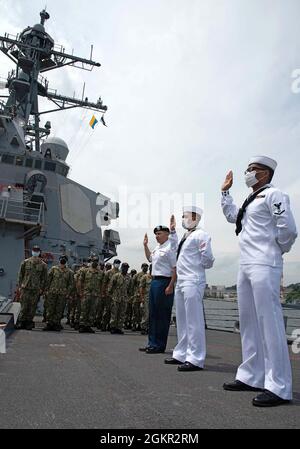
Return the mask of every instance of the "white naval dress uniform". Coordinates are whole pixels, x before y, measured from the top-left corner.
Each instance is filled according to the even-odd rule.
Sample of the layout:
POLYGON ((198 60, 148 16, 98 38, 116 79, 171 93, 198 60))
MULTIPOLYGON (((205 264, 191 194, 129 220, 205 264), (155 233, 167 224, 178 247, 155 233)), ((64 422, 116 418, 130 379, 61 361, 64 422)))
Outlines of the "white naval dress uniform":
POLYGON ((176 316, 177 332, 178 342, 173 351, 173 358, 183 362, 189 362, 199 367, 203 368, 206 352, 205 325, 203 309, 203 297, 206 284, 205 269, 212 267, 214 260, 211 248, 211 240, 208 234, 200 228, 190 232, 182 246, 177 262, 176 270, 177 272, 177 280, 175 292, 176 316))
MULTIPOLYGON (((297 236, 296 225, 290 207, 289 196, 267 183, 268 188, 259 193, 253 201, 247 207, 242 220, 242 229, 239 235, 240 255, 240 265, 237 284, 242 352, 242 362, 237 371, 236 379, 253 387, 267 389, 283 399, 288 400, 292 399, 292 377, 280 298, 280 286, 283 263, 282 254, 290 250, 297 236)), ((227 221, 235 223, 239 208, 233 204, 233 200, 228 191, 222 193, 221 205, 227 221)))

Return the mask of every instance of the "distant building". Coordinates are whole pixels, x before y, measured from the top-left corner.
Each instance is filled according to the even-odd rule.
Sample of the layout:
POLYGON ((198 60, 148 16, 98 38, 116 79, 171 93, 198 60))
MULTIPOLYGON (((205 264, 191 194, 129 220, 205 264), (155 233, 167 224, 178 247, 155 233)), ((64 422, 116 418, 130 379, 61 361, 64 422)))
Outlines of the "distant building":
POLYGON ((223 299, 225 294, 226 290, 225 286, 221 285, 213 285, 209 287, 210 286, 206 285, 204 296, 205 297, 215 298, 219 299, 223 299))

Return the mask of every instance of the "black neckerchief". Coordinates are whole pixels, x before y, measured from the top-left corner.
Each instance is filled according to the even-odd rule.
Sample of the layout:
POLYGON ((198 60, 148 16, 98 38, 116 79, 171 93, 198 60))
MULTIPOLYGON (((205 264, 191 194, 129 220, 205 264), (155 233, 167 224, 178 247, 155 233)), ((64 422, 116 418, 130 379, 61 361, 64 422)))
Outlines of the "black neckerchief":
POLYGON ((185 242, 187 238, 192 232, 196 230, 196 228, 192 228, 194 229, 189 230, 182 238, 178 246, 177 253, 177 259, 178 259, 183 243, 185 242))
POLYGON ((244 202, 242 206, 239 210, 236 221, 236 227, 235 232, 237 236, 238 236, 242 229, 242 219, 247 207, 256 197, 259 193, 266 189, 270 187, 270 185, 266 185, 262 187, 255 192, 249 195, 245 201, 244 202))

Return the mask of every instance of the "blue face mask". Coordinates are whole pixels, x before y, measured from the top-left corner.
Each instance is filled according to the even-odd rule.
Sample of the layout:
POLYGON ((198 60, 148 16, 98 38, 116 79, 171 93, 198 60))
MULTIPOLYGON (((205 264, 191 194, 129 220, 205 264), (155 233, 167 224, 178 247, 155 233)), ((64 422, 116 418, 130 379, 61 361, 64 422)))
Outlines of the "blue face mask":
POLYGON ((32 256, 37 257, 40 255, 40 252, 32 251, 32 256))

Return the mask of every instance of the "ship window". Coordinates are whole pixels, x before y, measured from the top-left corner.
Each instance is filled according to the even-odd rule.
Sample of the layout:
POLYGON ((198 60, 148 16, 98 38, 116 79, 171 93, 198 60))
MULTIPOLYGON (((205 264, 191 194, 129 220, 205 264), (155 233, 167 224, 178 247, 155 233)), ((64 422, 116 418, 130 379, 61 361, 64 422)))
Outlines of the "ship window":
POLYGON ((42 161, 38 159, 36 160, 35 161, 35 168, 40 169, 42 165, 42 161))
POLYGON ((19 166, 23 166, 24 159, 22 158, 24 157, 16 156, 16 159, 15 164, 19 166))
POLYGON ((57 168, 57 173, 65 177, 67 176, 68 172, 68 167, 67 167, 63 165, 58 165, 57 168))
POLYGON ((44 169, 50 171, 55 171, 56 167, 56 163, 47 161, 44 164, 44 169))
POLYGON ((32 167, 33 165, 33 159, 29 158, 27 158, 25 162, 25 166, 28 167, 32 167))
POLYGON ((2 161, 3 163, 12 164, 14 163, 14 156, 12 155, 11 155, 6 154, 2 155, 2 161))

